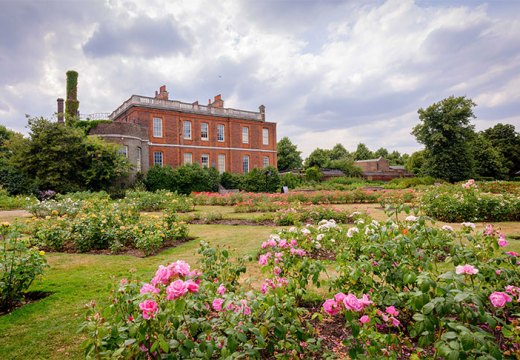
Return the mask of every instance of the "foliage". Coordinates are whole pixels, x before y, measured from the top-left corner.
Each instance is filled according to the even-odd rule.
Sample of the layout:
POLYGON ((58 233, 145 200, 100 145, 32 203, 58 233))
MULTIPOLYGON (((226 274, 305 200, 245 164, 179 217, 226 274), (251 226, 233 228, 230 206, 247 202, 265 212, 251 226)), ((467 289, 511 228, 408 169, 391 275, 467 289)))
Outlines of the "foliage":
POLYGON ((428 215, 442 221, 452 222, 471 221, 516 221, 520 220, 520 197, 508 193, 494 194, 481 191, 474 182, 469 182, 463 185, 445 185, 434 188, 425 193, 421 199, 421 209, 428 215))
POLYGON ((486 177, 498 179, 504 179, 508 173, 508 169, 505 164, 505 159, 498 149, 494 147, 490 141, 485 138, 482 134, 477 134, 471 143, 473 156, 475 161, 475 176, 479 178, 486 177))
POLYGON ((117 153, 117 147, 113 144, 106 143, 99 139, 86 137, 81 130, 56 123, 52 123, 42 118, 29 118, 30 139, 25 139, 14 144, 12 148, 13 153, 9 160, 9 164, 25 174, 30 178, 35 180, 41 190, 51 189, 63 193, 88 189, 97 190, 107 188, 115 179, 126 174, 130 166, 126 159, 117 153))
POLYGON ((383 186, 387 189, 403 189, 425 185, 433 185, 436 183, 442 183, 442 180, 426 176, 428 177, 397 178, 393 179, 383 186))
POLYGON ((78 74, 75 70, 70 70, 65 74, 67 75, 66 90, 65 113, 66 120, 67 124, 74 123, 78 114, 79 105, 79 101, 77 99, 77 94, 78 74))
POLYGON ((242 189, 243 187, 243 182, 244 176, 241 174, 235 173, 225 172, 221 174, 220 179, 220 184, 226 189, 242 189))
POLYGON ((299 169, 302 167, 302 163, 301 152, 297 150, 297 146, 292 143, 288 137, 284 137, 277 143, 277 162, 278 170, 281 172, 287 171, 295 169, 299 169))
POLYGON ((166 190, 159 190, 155 192, 139 191, 127 191, 125 201, 130 203, 137 207, 138 211, 157 211, 167 209, 177 212, 188 212, 193 211, 193 200, 185 195, 178 195, 166 190))
POLYGON ((188 236, 188 229, 185 223, 178 221, 175 214, 186 206, 192 207, 192 202, 184 198, 171 195, 169 199, 166 218, 156 216, 140 217, 138 206, 131 200, 114 202, 105 199, 78 201, 67 198, 59 201, 51 200, 43 202, 31 207, 31 211, 38 217, 28 222, 28 231, 32 236, 37 245, 47 250, 60 251, 66 248, 74 251, 85 252, 93 250, 110 250, 114 253, 127 249, 137 249, 143 251, 144 255, 150 255, 158 251, 167 241, 186 240, 188 236))
POLYGON ((155 166, 148 171, 144 180, 144 183, 148 191, 154 191, 162 189, 183 194, 190 194, 191 192, 210 191, 217 191, 220 177, 218 171, 213 168, 203 168, 197 164, 187 164, 173 169, 168 166, 163 167, 155 166))
POLYGON ((5 210, 22 209, 34 202, 38 200, 33 196, 28 197, 19 195, 15 196, 10 196, 7 191, 0 187, 0 209, 5 210))
POLYGON ((278 192, 280 189, 280 177, 277 169, 273 167, 267 167, 262 169, 258 168, 254 169, 244 176, 243 181, 243 190, 250 192, 278 192))
POLYGON ((314 166, 310 167, 308 167, 305 171, 305 177, 307 181, 311 181, 318 182, 322 180, 323 175, 320 171, 318 167, 314 166))
POLYGON ((237 280, 239 275, 245 271, 245 267, 238 262, 237 266, 233 265, 227 250, 211 248, 203 243, 199 252, 204 256, 201 262, 202 271, 192 269, 183 261, 177 261, 160 267, 149 283, 123 279, 112 293, 111 305, 103 309, 92 303, 88 310, 86 320, 81 329, 89 334, 84 346, 87 356, 103 356, 131 358, 165 357, 180 356, 184 358, 257 358, 282 354, 286 356, 300 354, 314 358, 319 347, 313 337, 314 332, 302 319, 305 310, 296 306, 294 298, 283 289, 262 294, 258 292, 244 292, 237 280))
POLYGON ((318 148, 316 148, 305 160, 304 167, 307 169, 313 167, 315 167, 319 169, 321 168, 325 168, 330 160, 329 153, 331 151, 318 148))
POLYGON ((481 136, 489 141, 494 149, 496 149, 502 156, 501 158, 506 169, 509 177, 514 177, 514 173, 520 169, 520 134, 515 131, 515 127, 510 124, 503 124, 499 123, 493 127, 485 130, 480 133, 481 136))
POLYGON ((426 150, 421 150, 413 153, 408 159, 405 165, 405 169, 410 172, 416 175, 421 176, 422 176, 423 171, 425 171, 424 167, 425 159, 427 156, 426 150))
POLYGON ((2 223, 0 226, 0 313, 8 311, 17 305, 35 278, 43 274, 46 263, 43 252, 38 251, 38 249, 29 247, 26 242, 20 238, 20 234, 8 223, 2 223))
POLYGON ((424 174, 452 182, 466 179, 472 176, 474 166, 470 143, 474 135, 474 126, 470 124, 470 119, 475 117, 472 108, 477 105, 471 100, 464 97, 456 97, 452 96, 431 105, 427 108, 418 110, 421 123, 415 126, 412 133, 420 143, 424 144, 428 155, 425 159, 424 174))
POLYGON ((294 174, 289 172, 289 173, 282 174, 280 180, 282 186, 286 186, 290 189, 294 189, 301 185, 303 182, 303 176, 299 174, 294 174))
POLYGON ((351 158, 347 157, 346 157, 336 160, 331 160, 328 164, 328 168, 333 169, 338 169, 342 171, 346 176, 353 177, 360 177, 362 173, 362 169, 360 167, 356 166, 354 162, 351 158))
POLYGON ((357 146, 356 151, 352 154, 354 154, 354 159, 357 160, 365 160, 372 159, 375 157, 374 153, 370 151, 366 145, 360 142, 357 146))
POLYGON ((105 123, 112 123, 112 121, 110 120, 80 120, 73 123, 73 126, 82 129, 85 134, 88 135, 91 129, 96 127, 97 125, 105 123))

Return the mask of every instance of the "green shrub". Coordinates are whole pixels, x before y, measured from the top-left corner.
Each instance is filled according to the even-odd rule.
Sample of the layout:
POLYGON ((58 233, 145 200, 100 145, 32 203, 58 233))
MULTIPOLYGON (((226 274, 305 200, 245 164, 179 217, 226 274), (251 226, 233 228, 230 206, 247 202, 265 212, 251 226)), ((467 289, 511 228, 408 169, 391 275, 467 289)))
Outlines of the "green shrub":
POLYGON ((10 196, 5 189, 0 188, 0 210, 22 209, 37 201, 37 199, 33 196, 24 196, 20 195, 14 196, 10 196))
POLYGON ((42 274, 46 266, 46 261, 44 257, 44 253, 35 248, 31 248, 26 242, 21 239, 18 232, 8 223, 2 223, 0 226, 0 312, 8 311, 18 304, 29 287, 36 277, 42 274))
POLYGON ((286 186, 291 189, 294 189, 298 187, 302 184, 304 180, 302 175, 298 175, 291 173, 286 173, 282 175, 281 176, 281 184, 282 186, 286 186))
POLYGON ((425 177, 400 178, 393 179, 384 186, 387 189, 402 189, 419 186, 420 185, 433 185, 436 183, 443 183, 445 181, 428 176, 425 177))
POLYGON ((217 170, 213 168, 202 168, 197 164, 187 164, 173 169, 168 166, 163 167, 157 166, 152 167, 148 172, 144 180, 144 183, 148 191, 167 190, 189 195, 192 192, 213 191, 217 191, 220 177, 217 170))
POLYGON ((244 176, 242 174, 238 174, 234 173, 225 172, 221 175, 220 180, 220 184, 226 189, 242 189, 243 187, 243 180, 244 176))
POLYGON ((313 181, 318 182, 322 180, 323 175, 317 167, 311 167, 305 170, 305 177, 307 181, 313 181))
POLYGON ((256 168, 244 176, 243 183, 243 190, 250 192, 264 192, 268 193, 277 192, 280 190, 280 177, 277 169, 273 167, 267 167, 262 169, 256 168))

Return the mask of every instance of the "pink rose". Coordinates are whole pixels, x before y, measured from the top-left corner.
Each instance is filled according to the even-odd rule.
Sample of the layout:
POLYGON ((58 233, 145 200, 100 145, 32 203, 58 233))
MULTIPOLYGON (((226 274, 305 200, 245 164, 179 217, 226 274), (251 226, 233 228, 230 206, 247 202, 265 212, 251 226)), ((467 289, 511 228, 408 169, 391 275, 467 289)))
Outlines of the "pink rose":
POLYGON ((467 264, 465 265, 460 265, 456 267, 456 274, 466 274, 471 275, 476 274, 480 271, 478 269, 471 265, 467 264))
POLYGON ((365 324, 369 322, 370 320, 370 319, 367 315, 363 315, 359 320, 362 324, 365 324))
POLYGON ((507 294, 503 292, 493 292, 489 297, 489 298, 491 302, 494 307, 504 307, 507 302, 511 302, 512 298, 507 294))
POLYGON ((346 309, 356 311, 361 311, 363 308, 363 304, 358 300, 356 296, 352 294, 348 294, 343 300, 343 303, 346 309))
POLYGON ((168 266, 174 274, 180 275, 184 277, 186 277, 190 272, 190 266, 185 261, 179 260, 173 263, 172 263, 168 266))
POLYGON ((343 302, 346 297, 346 295, 345 294, 340 292, 341 293, 337 293, 334 297, 334 299, 338 304, 343 302))
POLYGON ((222 304, 224 303, 224 299, 218 298, 216 298, 212 303, 212 308, 218 312, 222 311, 222 304))
POLYGON ((504 247, 508 245, 508 242, 507 242, 504 234, 500 234, 500 236, 497 242, 498 242, 499 247, 504 247))
POLYGON ((278 245, 280 248, 284 248, 289 247, 289 246, 286 240, 284 239, 282 239, 278 244, 278 245))
POLYGON ((280 267, 276 266, 273 270, 273 271, 275 275, 279 275, 281 272, 282 271, 280 267))
POLYGON ((144 319, 148 319, 153 318, 153 317, 158 310, 158 308, 157 303, 153 300, 145 300, 145 301, 139 304, 139 308, 142 310, 144 319))
POLYGON ((484 232, 485 235, 489 235, 488 236, 493 234, 494 230, 492 225, 490 224, 486 224, 486 228, 484 232))
POLYGON ((168 300, 172 300, 180 297, 188 292, 188 287, 186 283, 182 280, 178 279, 170 284, 166 289, 167 297, 168 300))
POLYGON ((334 315, 338 313, 340 309, 339 308, 335 300, 331 299, 327 299, 323 305, 323 307, 324 311, 331 315, 334 315))
POLYGON ((499 269, 495 271, 496 275, 500 275, 502 272, 503 271, 499 269))
POLYGON ((516 253, 518 252, 511 251, 510 252, 506 252, 504 253, 513 257, 519 257, 520 255, 520 254, 516 253))
POLYGON ((398 326, 400 325, 399 319, 398 321, 396 318, 392 317, 390 319, 392 323, 392 325, 397 327, 398 326))
POLYGON ((396 310, 394 306, 390 306, 386 308, 386 313, 388 313, 388 314, 393 316, 397 316, 399 315, 399 311, 396 310))
POLYGON ((198 292, 199 288, 199 284, 196 282, 190 279, 186 281, 185 284, 187 287, 188 291, 194 293, 198 292))
POLYGON ((222 284, 220 284, 219 288, 218 286, 217 292, 219 295, 223 295, 226 291, 226 289, 224 285, 222 284))
POLYGON ((266 255, 260 255, 259 258, 259 262, 258 260, 259 265, 260 265, 264 266, 268 264, 268 256, 266 255))
POLYGON ((358 299, 360 303, 361 303, 363 307, 373 304, 374 303, 370 300, 369 295, 363 294, 361 299, 358 299))
POLYGON ((170 281, 170 280, 174 275, 170 268, 165 267, 162 265, 160 265, 154 277, 151 281, 151 284, 155 286, 159 284, 167 285, 170 281))
POLYGON ((154 294, 152 293, 158 294, 160 291, 161 290, 152 285, 147 283, 144 283, 140 290, 140 294, 150 293, 154 294))

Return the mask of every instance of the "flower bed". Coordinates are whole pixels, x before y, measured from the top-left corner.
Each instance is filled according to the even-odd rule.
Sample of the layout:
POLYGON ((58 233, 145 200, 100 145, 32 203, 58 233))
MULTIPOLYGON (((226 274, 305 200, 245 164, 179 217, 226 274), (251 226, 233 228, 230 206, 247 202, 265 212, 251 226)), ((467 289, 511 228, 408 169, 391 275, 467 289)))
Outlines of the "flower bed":
POLYGON ((155 217, 141 217, 137 208, 125 202, 111 202, 107 201, 84 202, 79 212, 73 212, 73 216, 67 214, 59 215, 58 211, 52 209, 51 214, 42 219, 34 218, 28 222, 28 232, 34 238, 35 244, 46 250, 59 251, 67 250, 71 251, 86 252, 94 250, 111 250, 114 254, 127 249, 138 249, 146 255, 153 254, 167 243, 176 240, 185 240, 188 236, 188 229, 186 223, 177 221, 175 208, 168 208, 165 218, 155 217))
POLYGON ((257 206, 268 206, 273 203, 293 203, 295 202, 313 204, 339 204, 362 203, 376 203, 380 202, 389 203, 393 203, 397 201, 404 202, 409 202, 414 201, 417 196, 415 190, 389 190, 373 191, 356 190, 352 191, 295 191, 285 194, 246 193, 246 192, 222 194, 214 193, 194 193, 191 195, 196 205, 239 205, 252 207, 257 206))
POLYGON ((329 358, 333 357, 370 358, 441 358, 514 357, 520 355, 519 338, 520 285, 518 276, 519 254, 506 250, 506 237, 491 226, 478 232, 470 222, 457 232, 445 225, 441 230, 431 226, 428 218, 409 213, 408 207, 400 205, 390 221, 378 222, 361 215, 354 216, 355 224, 344 226, 328 219, 314 226, 296 227, 275 233, 260 246, 257 259, 266 280, 250 288, 239 283, 239 276, 246 271, 243 261, 230 261, 227 250, 211 248, 202 243, 200 271, 192 271, 186 263, 177 261, 159 269, 150 281, 124 280, 115 289, 107 307, 91 305, 83 328, 88 334, 86 355, 133 358, 180 356, 194 358, 244 357, 249 358, 329 358), (324 296, 316 294, 315 287, 328 286, 330 292, 324 296), (338 334, 335 342, 324 338, 325 333, 338 334), (324 253, 335 254, 325 260, 321 257, 324 253), (338 326, 338 331, 332 332, 329 326, 338 326), (405 215, 397 215, 400 210, 408 211, 405 215), (313 300, 322 305, 318 311, 313 300))
MULTIPOLYGON (((506 193, 491 193, 485 192, 474 182, 470 180, 466 183, 461 185, 447 185, 436 187, 425 193, 421 199, 421 209, 428 215, 440 220, 448 222, 475 221, 516 221, 520 220, 520 196, 506 193)), ((493 185, 487 186, 483 187, 493 190, 498 191, 493 185)))

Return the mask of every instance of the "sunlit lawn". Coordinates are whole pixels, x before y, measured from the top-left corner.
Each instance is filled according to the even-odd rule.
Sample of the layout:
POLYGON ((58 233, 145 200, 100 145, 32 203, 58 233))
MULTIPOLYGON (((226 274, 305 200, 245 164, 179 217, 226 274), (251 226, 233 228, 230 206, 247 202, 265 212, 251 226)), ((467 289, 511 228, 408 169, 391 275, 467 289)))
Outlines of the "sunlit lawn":
MULTIPOLYGON (((0 359, 23 359, 30 358, 69 359, 82 358, 81 343, 85 336, 76 332, 84 317, 83 305, 93 299, 101 302, 106 301, 110 285, 122 278, 130 275, 129 270, 135 269, 137 276, 148 281, 158 266, 181 258, 196 267, 198 243, 201 239, 213 245, 226 246, 235 250, 236 255, 255 255, 260 245, 276 228, 264 226, 194 225, 190 225, 190 235, 196 239, 177 247, 166 250, 155 256, 144 258, 137 258, 130 256, 48 253, 47 258, 50 266, 45 273, 45 277, 32 286, 31 291, 53 292, 46 298, 18 309, 10 314, 0 317, 0 359)), ((520 222, 506 222, 493 224, 507 234, 516 238, 508 238, 510 244, 506 250, 520 252, 520 222)), ((373 218, 382 221, 387 219, 382 208, 377 204, 334 205, 350 212, 357 211, 368 212, 373 218)), ((255 217, 260 214, 235 214, 232 207, 216 206, 197 206, 196 211, 208 213, 213 212, 221 212, 226 219, 241 219, 255 217)), ((258 287, 263 278, 258 264, 254 261, 248 264, 247 276, 243 278, 244 282, 250 281, 252 286, 258 287)), ((13 221, 16 215, 3 213, 0 217, 0 221, 13 221)), ((477 224, 477 229, 482 230, 485 224, 477 224)), ((445 223, 437 222, 436 226, 441 226, 445 223)), ((333 266, 329 265, 329 270, 333 273, 333 266)), ((450 224, 459 228, 460 224, 450 224)), ((320 288, 319 292, 326 291, 320 288)), ((20 213, 15 214, 20 217, 20 213)))

